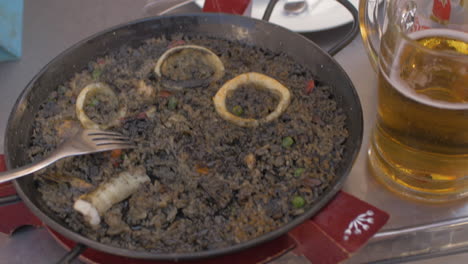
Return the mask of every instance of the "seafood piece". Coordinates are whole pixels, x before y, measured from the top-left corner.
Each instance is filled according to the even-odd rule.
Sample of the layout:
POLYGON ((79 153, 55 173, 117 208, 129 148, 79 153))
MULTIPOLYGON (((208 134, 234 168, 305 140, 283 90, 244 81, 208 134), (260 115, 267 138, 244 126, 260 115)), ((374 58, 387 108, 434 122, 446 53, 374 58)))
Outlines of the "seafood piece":
POLYGON ((132 171, 125 171, 119 174, 118 176, 100 184, 96 189, 79 197, 77 201, 74 204, 74 209, 82 214, 87 222, 93 227, 96 227, 100 224, 101 218, 107 210, 111 208, 113 205, 122 201, 130 196, 138 190, 141 184, 150 182, 150 178, 146 174, 144 167, 139 167, 132 171))
POLYGON ((244 161, 247 167, 251 170, 253 170, 255 167, 256 162, 256 158, 254 154, 253 153, 249 153, 249 154, 245 156, 244 161))
POLYGON ((93 186, 93 185, 82 179, 72 176, 64 174, 54 173, 49 173, 41 175, 43 178, 57 183, 66 183, 70 185, 71 187, 76 188, 82 190, 88 190, 94 187, 93 186))
POLYGON ((76 103, 76 114, 81 123, 84 128, 93 129, 106 129, 119 123, 119 118, 124 117, 126 112, 125 107, 119 107, 119 101, 113 90, 108 85, 98 82, 96 83, 92 83, 83 88, 77 98, 76 103), (96 115, 92 118, 100 121, 94 121, 88 116, 87 111, 88 108, 95 109, 103 109, 100 111, 95 111, 96 115), (104 101, 100 103, 99 97, 104 101), (103 113, 107 116, 102 116, 103 113))
POLYGON ((64 121, 59 123, 59 124, 54 125, 57 132, 57 136, 61 139, 69 138, 76 134, 79 131, 81 127, 80 123, 76 121, 70 120, 64 120, 64 121))
POLYGON ((150 85, 146 84, 144 80, 139 80, 137 84, 137 91, 138 93, 146 98, 150 98, 150 99, 154 97, 156 92, 154 87, 153 87, 150 85))
POLYGON ((158 60, 155 68, 155 72, 164 87, 176 90, 180 90, 184 88, 191 88, 203 86, 206 86, 222 78, 224 74, 224 65, 218 56, 210 50, 204 47, 195 45, 184 45, 174 47, 166 51, 158 60))
POLYGON ((246 127, 256 127, 263 123, 267 123, 272 121, 279 117, 286 109, 290 105, 291 95, 289 89, 284 86, 276 80, 270 77, 259 73, 252 72, 239 75, 227 82, 221 87, 213 98, 214 105, 217 112, 222 118, 239 126, 246 127), (259 88, 268 90, 280 99, 275 110, 266 116, 259 119, 238 117, 226 109, 226 100, 238 87, 248 84, 254 84, 259 88))

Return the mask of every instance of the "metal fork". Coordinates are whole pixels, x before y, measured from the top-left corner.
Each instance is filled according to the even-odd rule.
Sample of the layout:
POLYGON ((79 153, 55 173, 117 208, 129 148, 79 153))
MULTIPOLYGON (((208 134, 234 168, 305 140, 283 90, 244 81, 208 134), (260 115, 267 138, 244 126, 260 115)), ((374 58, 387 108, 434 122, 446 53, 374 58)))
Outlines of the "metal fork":
POLYGON ((0 173, 0 183, 12 180, 33 173, 50 165, 58 160, 66 157, 106 151, 118 149, 126 149, 135 147, 135 144, 130 141, 130 139, 118 133, 91 129, 82 129, 73 136, 66 140, 47 156, 41 160, 28 165, 0 173))

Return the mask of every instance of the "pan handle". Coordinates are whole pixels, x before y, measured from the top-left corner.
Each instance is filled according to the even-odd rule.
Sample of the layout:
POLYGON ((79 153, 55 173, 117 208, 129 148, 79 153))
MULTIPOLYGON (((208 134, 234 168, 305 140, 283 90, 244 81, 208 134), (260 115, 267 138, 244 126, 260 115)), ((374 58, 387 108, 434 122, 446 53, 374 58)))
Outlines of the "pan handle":
POLYGON ((262 19, 262 20, 267 21, 269 21, 270 18, 273 10, 276 5, 278 1, 279 0, 271 0, 269 1, 263 16, 262 19))
POLYGON ((64 256, 55 264, 68 264, 84 252, 87 248, 88 247, 80 243, 78 243, 64 256))
POLYGON ((4 197, 0 197, 0 207, 8 205, 13 203, 20 202, 21 200, 21 198, 16 194, 15 194, 8 196, 4 197))
MULTIPOLYGON (((14 188, 11 184, 3 184, 0 188, 0 195, 2 195, 2 197, 0 197, 0 207, 1 207, 14 203, 19 202, 21 201, 20 197, 16 194, 16 192, 14 188), (9 196, 4 196, 4 195, 8 195, 9 196)), ((6 165, 5 156, 4 154, 0 154, 0 173, 6 171, 6 165)))
POLYGON ((335 55, 350 43, 356 36, 359 32, 359 17, 358 12, 354 5, 349 2, 349 0, 335 0, 337 1, 347 9, 351 14, 353 18, 353 24, 351 30, 347 33, 343 39, 338 42, 327 51, 331 56, 335 55))
POLYGON ((145 2, 147 2, 143 9, 146 16, 162 15, 165 14, 185 5, 192 3, 195 0, 148 0, 145 2))
MULTIPOLYGON (((342 5, 350 12, 353 17, 353 24, 351 30, 347 33, 343 39, 339 41, 327 51, 331 56, 335 55, 350 43, 356 36, 359 32, 359 22, 358 24, 359 19, 358 12, 354 5, 349 2, 349 0, 336 0, 342 5)), ((279 0, 270 0, 265 11, 262 19, 265 21, 269 21, 273 10, 278 1, 279 0)))

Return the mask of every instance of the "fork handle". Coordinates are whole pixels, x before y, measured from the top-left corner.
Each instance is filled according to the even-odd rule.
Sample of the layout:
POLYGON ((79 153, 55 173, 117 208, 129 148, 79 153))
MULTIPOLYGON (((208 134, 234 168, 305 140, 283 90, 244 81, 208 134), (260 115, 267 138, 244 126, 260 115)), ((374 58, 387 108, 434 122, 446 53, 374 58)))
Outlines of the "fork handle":
POLYGON ((9 181, 28 175, 44 168, 48 166, 58 160, 62 158, 63 158, 63 156, 54 154, 55 153, 51 153, 51 155, 49 155, 43 159, 39 161, 17 168, 3 172, 0 172, 0 184, 9 181))

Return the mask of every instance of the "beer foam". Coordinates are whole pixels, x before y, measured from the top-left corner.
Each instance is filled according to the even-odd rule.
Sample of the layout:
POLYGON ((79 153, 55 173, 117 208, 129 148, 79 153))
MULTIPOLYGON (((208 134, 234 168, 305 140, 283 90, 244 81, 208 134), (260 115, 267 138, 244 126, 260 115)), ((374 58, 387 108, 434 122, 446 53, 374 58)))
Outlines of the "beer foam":
MULTIPOLYGON (((395 59, 391 68, 390 79, 383 71, 381 64, 380 67, 380 71, 385 74, 382 74, 392 86, 402 94, 411 99, 417 102, 433 107, 444 109, 459 110, 463 110, 468 109, 468 103, 461 103, 447 102, 433 99, 428 96, 418 93, 412 89, 408 87, 404 81, 399 77, 399 72, 394 69, 400 69, 395 64, 399 62, 399 59, 395 59)), ((415 40, 432 36, 443 37, 461 40, 467 42, 468 42, 468 33, 463 32, 454 30, 446 29, 428 29, 424 30, 413 32, 407 35, 411 39, 415 40)), ((403 45, 400 45, 396 53, 397 54, 396 58, 400 58, 403 51, 403 45)))
POLYGON ((434 28, 432 29, 428 29, 412 32, 407 35, 410 39, 417 40, 419 39, 433 36, 442 37, 460 40, 466 42, 468 42, 468 33, 461 31, 454 30, 450 29, 440 29, 434 28))

